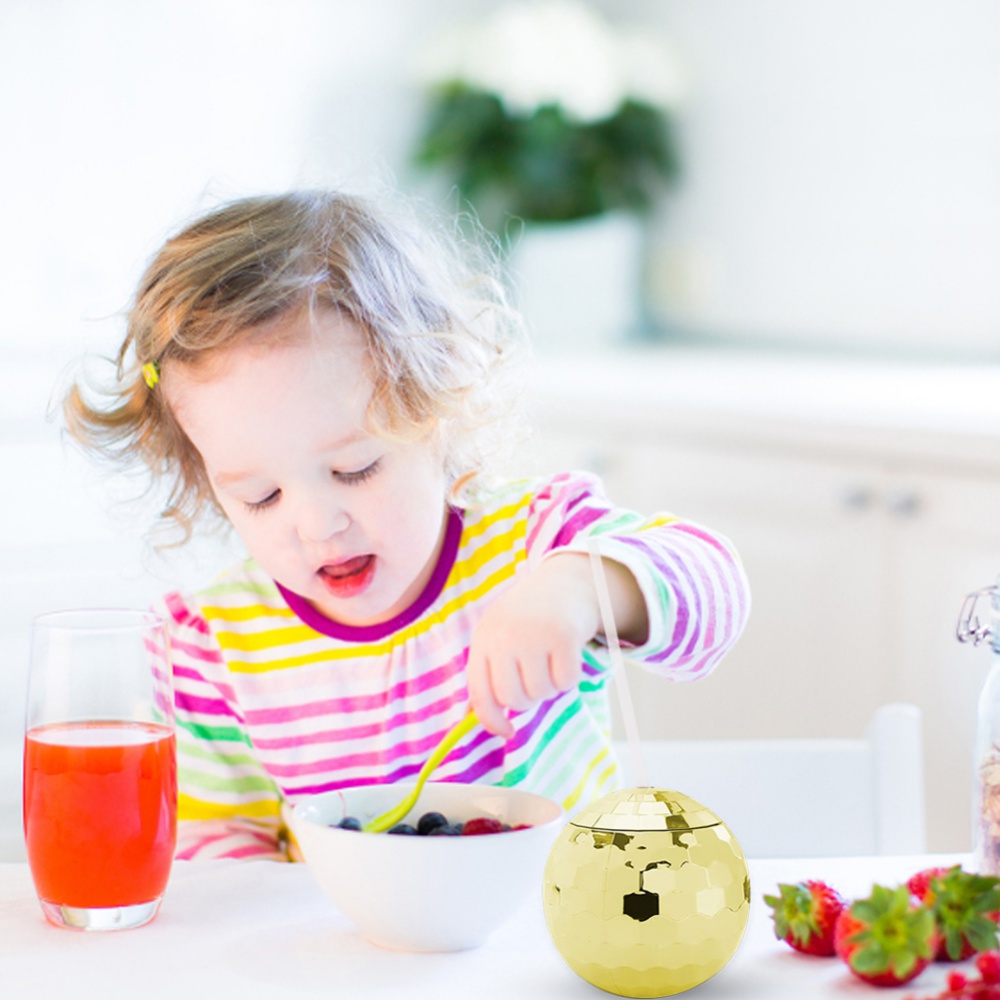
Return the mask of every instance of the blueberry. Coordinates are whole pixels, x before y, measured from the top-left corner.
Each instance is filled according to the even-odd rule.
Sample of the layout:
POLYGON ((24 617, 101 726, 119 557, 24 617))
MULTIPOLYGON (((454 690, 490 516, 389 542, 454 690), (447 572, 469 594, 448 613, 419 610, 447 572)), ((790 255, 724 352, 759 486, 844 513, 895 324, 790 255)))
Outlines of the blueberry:
POLYGON ((442 826, 447 825, 447 820, 440 812, 429 812, 421 816, 418 822, 417 827, 418 833, 422 835, 428 835, 436 828, 442 826))
POLYGON ((362 824, 356 817, 347 816, 337 823, 336 827, 341 829, 358 831, 362 829, 362 824))
POLYGON ((410 824, 401 822, 395 825, 385 832, 389 834, 408 835, 418 835, 418 832, 416 828, 410 824))
POLYGON ((462 823, 447 823, 435 827, 429 831, 428 836, 457 836, 461 834, 462 830, 462 823))

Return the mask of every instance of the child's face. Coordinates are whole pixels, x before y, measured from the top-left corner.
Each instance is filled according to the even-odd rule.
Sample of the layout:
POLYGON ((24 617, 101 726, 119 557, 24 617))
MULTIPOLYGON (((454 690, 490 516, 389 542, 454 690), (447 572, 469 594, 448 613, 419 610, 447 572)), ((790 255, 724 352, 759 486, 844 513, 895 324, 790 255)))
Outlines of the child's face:
POLYGON ((396 444, 375 436, 367 429, 366 412, 373 388, 363 366, 364 349, 361 334, 351 321, 330 310, 320 310, 314 317, 302 311, 275 321, 267 332, 277 335, 217 352, 197 371, 182 365, 167 366, 161 385, 174 414, 201 456, 217 500, 252 555, 273 578, 335 620, 350 625, 369 625, 389 620, 413 603, 432 573, 444 534, 447 485, 440 450, 433 441, 396 444))

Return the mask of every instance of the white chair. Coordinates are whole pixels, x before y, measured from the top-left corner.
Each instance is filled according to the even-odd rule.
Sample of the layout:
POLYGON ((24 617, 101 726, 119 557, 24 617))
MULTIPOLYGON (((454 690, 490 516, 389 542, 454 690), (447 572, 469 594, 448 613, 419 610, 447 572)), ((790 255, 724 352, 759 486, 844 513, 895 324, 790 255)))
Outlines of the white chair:
MULTIPOLYGON (((716 813, 730 828, 749 858, 776 858, 921 854, 926 852, 926 829, 921 712, 915 705, 892 703, 875 711, 862 738, 851 738, 642 741, 641 746, 648 784, 685 793, 716 813)), ((616 740, 616 748, 626 772, 626 783, 633 786, 631 752, 626 742, 616 740)))

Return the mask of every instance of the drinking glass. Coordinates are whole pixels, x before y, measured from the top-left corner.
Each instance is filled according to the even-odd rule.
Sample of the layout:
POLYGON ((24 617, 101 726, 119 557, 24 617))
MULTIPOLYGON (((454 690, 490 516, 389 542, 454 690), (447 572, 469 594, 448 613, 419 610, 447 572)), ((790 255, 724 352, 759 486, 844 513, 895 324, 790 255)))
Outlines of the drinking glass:
POLYGON ((153 613, 121 609, 59 611, 39 616, 33 621, 25 732, 23 800, 25 837, 29 864, 39 902, 47 919, 58 926, 90 930, 126 929, 147 923, 155 917, 169 876, 176 840, 177 777, 172 681, 164 622, 153 613))

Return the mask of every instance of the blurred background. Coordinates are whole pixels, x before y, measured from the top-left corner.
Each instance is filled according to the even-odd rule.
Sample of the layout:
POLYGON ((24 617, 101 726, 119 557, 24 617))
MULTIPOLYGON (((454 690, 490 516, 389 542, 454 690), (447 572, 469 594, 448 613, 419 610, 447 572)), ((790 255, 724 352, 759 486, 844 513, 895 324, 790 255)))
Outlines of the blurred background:
MULTIPOLYGON (((997 358, 1000 246, 997 168, 1000 151, 1000 12, 991 0, 821 0, 805 5, 789 0, 594 0, 591 8, 668 45, 681 80, 674 110, 681 175, 656 206, 647 291, 659 332, 771 342, 997 358)), ((0 113, 6 153, 0 166, 5 205, 0 267, 5 315, 0 334, 3 355, 73 356, 82 346, 114 344, 120 312, 146 259, 170 230, 221 199, 304 184, 339 184, 361 189, 386 182, 428 194, 428 173, 414 171, 412 158, 429 106, 418 77, 421 55, 446 28, 502 8, 495 0, 372 0, 363 6, 330 0, 176 0, 135 5, 119 0, 5 0, 0 6, 0 113)))
MULTIPOLYGON (((640 508, 670 508, 728 532, 743 554, 755 593, 754 619, 741 646, 716 676, 683 692, 661 683, 641 699, 645 736, 859 735, 876 704, 900 698, 924 708, 932 848, 960 851, 968 846, 976 694, 990 657, 955 644, 953 624, 964 593, 991 584, 1000 570, 1000 9, 992 0, 602 0, 557 9, 484 0, 146 0, 0 0, 0 191, 4 191, 0 251, 0 574, 3 657, 0 745, 18 746, 29 615, 69 603, 143 603, 166 586, 200 580, 235 554, 231 540, 205 539, 183 554, 152 555, 142 541, 152 507, 120 505, 142 483, 95 469, 63 442, 50 403, 80 356, 114 352, 132 290, 149 256, 178 226, 225 199, 298 186, 338 186, 365 193, 396 188, 445 213, 473 208, 495 231, 535 338, 534 391, 538 466, 586 465, 603 475, 613 499, 640 508), (576 143, 597 152, 587 174, 545 176, 576 143), (532 208, 509 183, 510 162, 526 163, 522 189, 549 192, 532 208), (579 203, 544 215, 569 190, 579 203), (464 142, 481 128, 484 148, 464 142)), ((0 800, 17 802, 16 760, 0 776, 0 800)))

